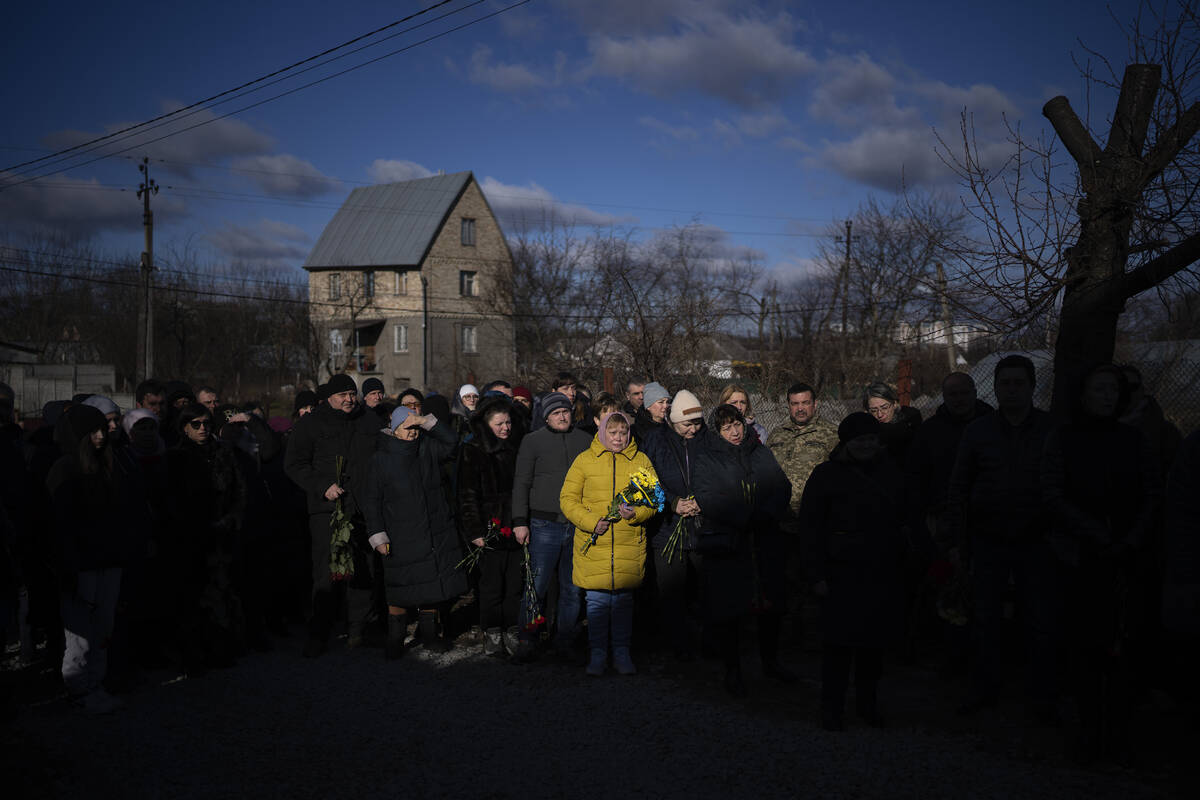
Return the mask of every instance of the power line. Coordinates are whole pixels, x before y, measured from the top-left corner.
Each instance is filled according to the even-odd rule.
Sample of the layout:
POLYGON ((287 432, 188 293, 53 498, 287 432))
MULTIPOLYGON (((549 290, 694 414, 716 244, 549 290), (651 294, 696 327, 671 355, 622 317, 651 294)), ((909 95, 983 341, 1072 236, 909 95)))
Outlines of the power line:
POLYGON ((450 3, 455 0, 442 0, 437 3, 386 25, 375 29, 336 46, 250 81, 175 110, 107 134, 44 156, 9 166, 0 171, 11 171, 58 157, 111 139, 208 104, 218 99, 280 75, 330 54, 450 3))
MULTIPOLYGON (((136 144, 91 158, 55 171, 56 172, 73 170, 101 160, 125 153, 221 120, 315 86, 428 43, 529 3, 532 0, 519 0, 511 5, 448 29, 406 46, 299 86, 260 100, 237 109, 136 144)), ((17 181, 11 181, 0 185, 0 191, 44 178, 53 172, 29 176, 17 181)))

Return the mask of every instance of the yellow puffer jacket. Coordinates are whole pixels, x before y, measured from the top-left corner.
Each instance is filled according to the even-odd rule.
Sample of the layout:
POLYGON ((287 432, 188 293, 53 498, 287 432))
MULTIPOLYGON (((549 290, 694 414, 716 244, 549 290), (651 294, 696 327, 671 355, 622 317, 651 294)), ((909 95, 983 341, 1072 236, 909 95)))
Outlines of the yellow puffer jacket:
POLYGON ((643 526, 656 512, 651 508, 636 506, 633 519, 615 521, 584 554, 583 548, 614 497, 627 486, 631 475, 642 468, 653 475, 653 467, 648 457, 639 451, 633 438, 621 452, 615 453, 607 449, 595 437, 588 450, 576 457, 566 476, 560 495, 560 508, 565 517, 576 526, 573 561, 573 583, 586 590, 619 590, 636 588, 642 583, 645 572, 646 541, 643 526))

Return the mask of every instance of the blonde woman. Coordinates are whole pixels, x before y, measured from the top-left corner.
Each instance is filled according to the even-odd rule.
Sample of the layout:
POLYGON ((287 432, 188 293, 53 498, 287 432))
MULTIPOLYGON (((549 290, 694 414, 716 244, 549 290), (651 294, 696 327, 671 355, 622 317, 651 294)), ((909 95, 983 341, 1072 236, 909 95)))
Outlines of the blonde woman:
POLYGON ((765 427, 755 421, 748 393, 746 389, 740 385, 731 383, 724 387, 720 395, 717 406, 728 404, 734 406, 741 414, 748 429, 753 431, 761 443, 766 443, 768 433, 765 427))

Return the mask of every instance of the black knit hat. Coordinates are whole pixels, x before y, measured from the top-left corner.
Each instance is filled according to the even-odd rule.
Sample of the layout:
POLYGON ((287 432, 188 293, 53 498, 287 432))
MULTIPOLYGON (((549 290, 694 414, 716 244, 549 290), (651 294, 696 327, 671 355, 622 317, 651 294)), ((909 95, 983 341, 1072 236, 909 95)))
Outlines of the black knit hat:
POLYGON ((308 390, 298 392, 295 398, 293 411, 296 412, 305 407, 315 406, 318 402, 318 397, 315 392, 308 390))
POLYGON ((348 374, 340 373, 331 377, 327 384, 327 397, 344 392, 350 391, 357 393, 358 389, 353 379, 348 374))
POLYGON ((879 434, 881 425, 878 420, 869 413, 860 411, 852 413, 845 417, 838 426, 838 437, 840 442, 844 443, 863 435, 879 434))
POLYGON ((372 377, 365 380, 362 386, 362 393, 364 396, 372 391, 377 391, 386 392, 383 382, 378 378, 372 377))

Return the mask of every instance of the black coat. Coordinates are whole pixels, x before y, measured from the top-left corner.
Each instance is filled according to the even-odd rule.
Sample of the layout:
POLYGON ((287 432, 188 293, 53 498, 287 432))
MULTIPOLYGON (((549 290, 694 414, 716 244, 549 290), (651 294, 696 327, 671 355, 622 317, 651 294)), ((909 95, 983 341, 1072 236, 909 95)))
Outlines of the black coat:
POLYGON ((46 481, 54 517, 52 552, 56 554, 57 568, 67 574, 125 565, 136 556, 138 545, 148 537, 149 517, 145 494, 139 470, 122 451, 113 451, 111 473, 107 478, 97 474, 83 474, 76 453, 64 454, 51 468, 46 481))
POLYGON ((807 482, 800 508, 800 525, 804 535, 811 580, 824 581, 829 589, 822 606, 823 640, 829 644, 856 647, 882 647, 898 638, 903 631, 903 603, 902 570, 908 544, 902 523, 901 474, 886 455, 866 465, 852 461, 840 448, 830 460, 817 466, 807 482))
MULTIPOLYGON (((461 446, 457 486, 457 518, 459 530, 465 542, 486 537, 492 520, 499 520, 499 527, 511 529, 513 525, 512 495, 518 446, 512 439, 498 440, 480 419, 473 424, 474 435, 461 446)), ((519 549, 512 535, 499 537, 488 545, 496 549, 519 549)))
POLYGON ((313 411, 300 419, 290 434, 284 464, 285 473, 306 492, 309 514, 333 513, 334 502, 325 498, 325 492, 337 479, 336 460, 338 456, 345 458, 341 487, 347 491, 343 498, 343 511, 349 515, 357 513, 360 507, 359 496, 368 463, 375 448, 375 441, 381 427, 374 413, 365 413, 361 404, 348 414, 334 408, 327 403, 319 403, 313 411))
POLYGON ((894 462, 899 465, 905 464, 908 450, 918 429, 922 422, 922 415, 918 409, 907 406, 898 406, 892 422, 880 425, 880 436, 894 462))
POLYGON ((455 450, 457 441, 451 427, 439 422, 413 442, 403 442, 386 433, 377 433, 378 448, 371 458, 362 487, 363 508, 369 535, 386 531, 390 541, 390 555, 383 558, 384 580, 388 605, 400 607, 430 605, 450 599, 467 591, 466 573, 456 567, 463 556, 451 512, 442 489, 441 461, 455 450))
MULTIPOLYGON (((693 496, 692 479, 694 462, 699 456, 701 445, 706 430, 702 425, 693 439, 686 439, 672 429, 664 429, 649 437, 642 449, 651 460, 665 495, 665 507, 658 534, 651 543, 653 547, 662 548, 680 519, 674 509, 678 501, 693 496)), ((684 540, 685 549, 691 550, 694 542, 694 532, 690 530, 684 540)), ((694 517, 684 523, 690 527, 694 526, 694 517)))
POLYGON ((971 417, 956 417, 947 410, 944 404, 939 407, 933 416, 921 423, 909 447, 905 464, 907 485, 906 490, 911 527, 922 533, 922 540, 931 536, 937 541, 947 533, 944 519, 951 475, 959 443, 967 425, 974 419, 994 411, 993 406, 977 399, 971 417), (934 528, 928 528, 931 520, 934 528))
POLYGON ((702 551, 701 578, 706 616, 710 621, 720 621, 737 617, 751 610, 756 602, 783 610, 787 600, 784 571, 788 542, 779 527, 790 507, 791 485, 769 448, 750 435, 736 448, 710 429, 696 439, 700 444, 692 474, 692 490, 702 512, 698 519, 697 547, 702 551))

